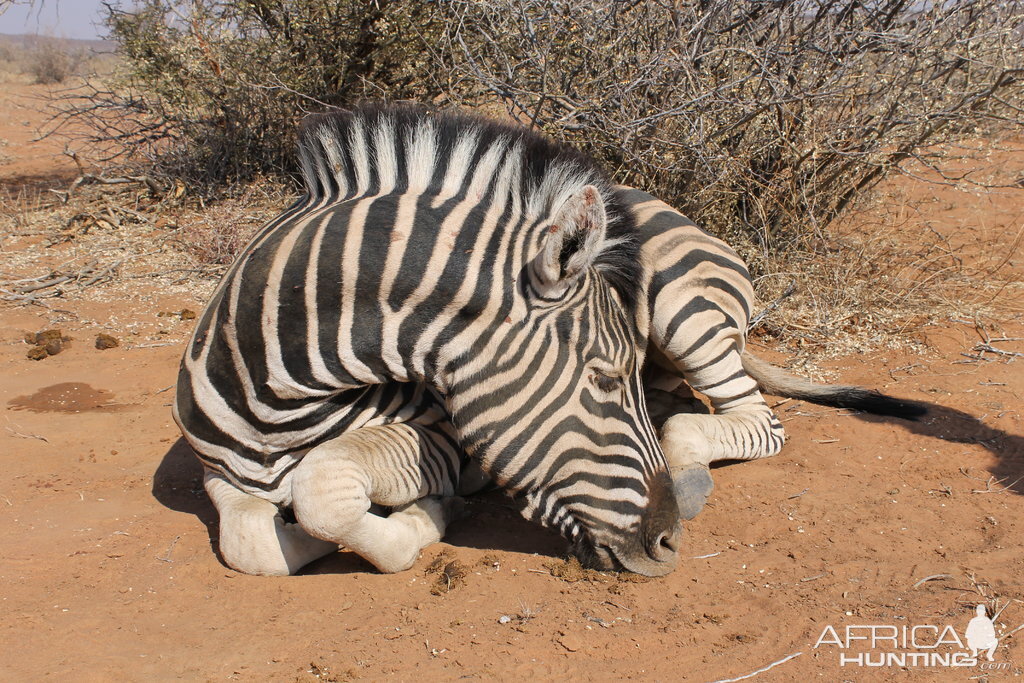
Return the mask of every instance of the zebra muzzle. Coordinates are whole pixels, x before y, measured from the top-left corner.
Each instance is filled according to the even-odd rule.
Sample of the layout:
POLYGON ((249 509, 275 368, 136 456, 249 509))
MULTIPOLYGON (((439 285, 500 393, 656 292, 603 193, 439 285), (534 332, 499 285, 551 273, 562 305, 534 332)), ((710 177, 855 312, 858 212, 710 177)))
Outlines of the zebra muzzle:
POLYGON ((654 540, 647 548, 647 553, 650 558, 657 562, 672 562, 676 560, 680 546, 681 534, 681 527, 677 524, 675 528, 661 533, 654 540))
POLYGON ((615 569, 622 569, 645 576, 656 577, 667 575, 675 569, 678 563, 678 553, 681 536, 681 531, 678 522, 674 528, 658 534, 649 542, 643 543, 631 543, 623 548, 608 547, 609 555, 614 558, 615 569))
POLYGON ((576 552, 581 560, 589 560, 590 565, 600 569, 624 569, 631 572, 652 577, 663 576, 674 570, 678 563, 678 554, 681 546, 682 536, 679 511, 669 477, 664 473, 649 482, 648 508, 643 512, 639 527, 628 533, 619 532, 616 539, 609 543, 596 545, 590 551, 576 552))

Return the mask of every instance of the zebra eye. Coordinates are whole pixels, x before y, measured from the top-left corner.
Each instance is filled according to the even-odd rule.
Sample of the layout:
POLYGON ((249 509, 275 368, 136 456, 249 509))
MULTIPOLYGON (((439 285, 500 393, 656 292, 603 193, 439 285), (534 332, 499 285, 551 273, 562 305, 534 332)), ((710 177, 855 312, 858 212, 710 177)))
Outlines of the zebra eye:
POLYGON ((592 383, 605 393, 612 393, 621 387, 622 381, 621 377, 609 375, 599 371, 594 371, 591 375, 591 379, 592 383))

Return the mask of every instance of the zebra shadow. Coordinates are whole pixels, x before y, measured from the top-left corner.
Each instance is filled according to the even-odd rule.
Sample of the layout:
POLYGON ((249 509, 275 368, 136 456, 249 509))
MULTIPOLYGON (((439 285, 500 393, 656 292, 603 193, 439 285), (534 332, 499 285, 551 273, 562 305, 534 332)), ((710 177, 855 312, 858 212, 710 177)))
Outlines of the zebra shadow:
POLYGON ((205 526, 213 548, 217 550, 218 520, 216 510, 207 495, 203 486, 203 467, 193 453, 191 448, 183 438, 178 438, 163 457, 153 476, 151 492, 155 499, 165 507, 174 511, 193 515, 205 526))
POLYGON ((1024 436, 1013 434, 985 424, 978 417, 956 409, 936 404, 928 404, 929 414, 919 421, 894 420, 889 418, 865 414, 857 416, 862 420, 873 423, 898 423, 905 429, 913 433, 949 442, 981 445, 997 459, 997 463, 987 469, 992 479, 980 471, 964 473, 980 480, 972 482, 971 490, 998 492, 1003 489, 1024 496, 1024 436))
MULTIPOLYGON (((567 551, 567 543, 557 534, 527 521, 519 513, 517 503, 499 491, 490 491, 466 497, 466 513, 464 517, 451 523, 443 540, 445 544, 468 548, 536 554, 562 557, 567 551)), ((206 528, 211 550, 219 556, 219 529, 217 512, 203 488, 203 468, 185 439, 179 438, 166 453, 154 473, 151 492, 156 500, 169 510, 194 515, 206 528)), ((372 565, 353 553, 342 551, 317 560, 302 569, 299 574, 376 572, 372 565)))
POLYGON ((529 521, 520 514, 520 503, 496 488, 466 497, 466 513, 463 518, 451 523, 443 542, 456 546, 479 549, 563 557, 568 551, 568 543, 561 535, 554 531, 529 521))
MULTIPOLYGON (((482 554, 488 551, 509 552, 562 558, 568 553, 568 544, 560 535, 528 521, 519 514, 517 504, 498 490, 465 497, 466 509, 464 517, 449 524, 441 544, 460 548, 478 550, 482 554)), ((354 553, 343 551, 320 558, 305 567, 298 573, 304 575, 313 574, 378 573, 374 567, 354 553)), ((442 545, 435 544, 424 549, 419 561, 437 555, 442 545)))

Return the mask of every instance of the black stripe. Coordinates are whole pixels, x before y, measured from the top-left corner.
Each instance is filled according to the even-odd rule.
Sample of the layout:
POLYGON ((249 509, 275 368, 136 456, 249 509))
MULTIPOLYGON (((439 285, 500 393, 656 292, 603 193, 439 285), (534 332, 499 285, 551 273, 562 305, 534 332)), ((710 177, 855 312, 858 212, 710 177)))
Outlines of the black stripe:
POLYGON ((394 229, 400 197, 386 196, 373 200, 367 210, 361 232, 362 240, 359 246, 358 272, 348 275, 355 278, 352 324, 349 333, 352 349, 357 359, 377 376, 383 378, 389 375, 383 359, 382 349, 383 335, 383 313, 380 305, 382 276, 389 251, 393 248, 391 238, 395 234, 394 229))
MULTIPOLYGON (((649 291, 649 300, 653 303, 664 288, 687 275, 703 264, 711 263, 721 268, 735 272, 745 281, 749 281, 750 277, 746 267, 740 262, 720 254, 701 249, 693 249, 669 267, 657 271, 652 278, 649 291)), ((718 278, 710 280, 704 280, 703 286, 711 286, 712 281, 718 281, 718 278)), ((730 284, 731 291, 736 291, 730 284)))

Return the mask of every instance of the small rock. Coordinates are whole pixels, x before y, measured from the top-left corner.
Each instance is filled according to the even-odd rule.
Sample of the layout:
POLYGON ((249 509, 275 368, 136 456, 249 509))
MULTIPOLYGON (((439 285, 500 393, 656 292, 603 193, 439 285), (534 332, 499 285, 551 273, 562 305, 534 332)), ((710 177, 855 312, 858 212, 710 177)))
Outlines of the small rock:
POLYGON ((182 320, 194 320, 197 316, 196 312, 188 308, 184 308, 179 311, 161 311, 157 313, 157 317, 176 317, 182 320))
POLYGON ((508 615, 503 615, 499 617, 498 622, 501 624, 506 624, 511 622, 512 621, 512 617, 508 615))
POLYGON ((33 346, 27 353, 27 357, 31 360, 41 360, 47 358, 49 355, 46 350, 43 346, 33 346))
POLYGON ((95 347, 100 350, 114 348, 119 346, 119 341, 114 337, 108 334, 101 333, 97 335, 95 342, 95 347))
POLYGON ((567 634, 559 637, 557 641, 561 646, 570 652, 576 652, 582 647, 582 643, 580 639, 572 635, 567 634))

